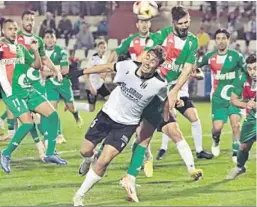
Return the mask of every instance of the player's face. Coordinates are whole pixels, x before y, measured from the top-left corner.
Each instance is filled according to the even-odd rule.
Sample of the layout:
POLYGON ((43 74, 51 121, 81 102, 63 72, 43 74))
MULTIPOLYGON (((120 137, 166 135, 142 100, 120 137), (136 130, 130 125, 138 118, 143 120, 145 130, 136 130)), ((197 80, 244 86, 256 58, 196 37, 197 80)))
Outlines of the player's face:
POLYGON ((252 80, 256 81, 256 71, 257 63, 255 62, 256 63, 247 64, 247 68, 248 74, 252 80))
POLYGON ((180 38, 186 38, 187 36, 190 24, 190 17, 188 13, 187 15, 180 19, 176 22, 176 21, 173 22, 174 28, 177 34, 180 38))
POLYGON ((3 28, 4 35, 6 39, 12 42, 14 42, 16 39, 17 35, 18 27, 16 22, 9 22, 5 24, 3 28))
POLYGON ((35 19, 34 15, 25 15, 22 20, 22 24, 23 28, 26 32, 31 33, 35 23, 35 19))
POLYGON ((220 33, 216 35, 216 39, 215 42, 216 40, 216 45, 218 50, 222 51, 226 49, 227 49, 227 48, 229 44, 229 38, 227 38, 226 34, 222 33, 220 33))
POLYGON ((56 41, 56 38, 54 34, 46 34, 44 38, 44 41, 47 48, 51 48, 55 45, 56 41))
POLYGON ((106 44, 100 44, 98 47, 98 51, 99 55, 102 55, 100 56, 104 55, 104 54, 106 50, 106 44))
POLYGON ((151 25, 151 23, 148 19, 148 21, 138 20, 137 24, 136 25, 138 29, 140 34, 145 35, 149 32, 151 25))
POLYGON ((159 65, 159 60, 153 52, 148 52, 144 58, 143 59, 141 67, 140 67, 142 75, 143 74, 153 74, 155 72, 159 65))

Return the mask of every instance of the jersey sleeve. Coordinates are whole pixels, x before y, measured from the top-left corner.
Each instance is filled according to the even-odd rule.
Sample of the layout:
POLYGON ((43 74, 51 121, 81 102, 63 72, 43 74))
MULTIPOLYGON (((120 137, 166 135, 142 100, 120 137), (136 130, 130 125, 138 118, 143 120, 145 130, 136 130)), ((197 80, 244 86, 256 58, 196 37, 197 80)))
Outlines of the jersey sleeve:
MULTIPOLYGON (((186 63, 193 64, 197 63, 196 62, 196 57, 198 49, 198 39, 196 38, 195 37, 193 42, 192 40, 192 46, 190 47, 190 51, 188 51, 188 55, 189 54, 187 58, 186 63)), ((190 42, 189 43, 190 45, 190 42)))
POLYGON ((208 65, 209 55, 209 53, 206 54, 202 57, 199 58, 197 62, 197 67, 201 67, 200 68, 206 65, 208 65))
POLYGON ((238 66, 241 70, 241 72, 246 72, 247 70, 247 66, 246 61, 242 54, 240 53, 239 52, 239 57, 238 66))
POLYGON ((123 55, 127 53, 129 49, 130 44, 134 36, 131 36, 129 37, 123 41, 115 51, 117 54, 118 55, 123 55))
POLYGON ((123 82, 124 78, 125 78, 125 74, 128 74, 129 73, 129 69, 131 65, 132 63, 133 65, 133 61, 131 60, 127 60, 125 61, 121 61, 114 64, 114 70, 116 73, 115 77, 114 78, 114 82, 118 83, 119 82, 123 82))
POLYGON ((62 49, 60 53, 61 53, 60 56, 60 67, 62 67, 69 66, 68 55, 66 50, 62 49))
POLYGON ((29 65, 30 66, 33 64, 34 60, 34 58, 32 56, 23 45, 19 45, 23 48, 22 49, 24 56, 25 64, 29 65))
POLYGON ((243 90, 245 81, 247 80, 247 76, 244 74, 241 75, 236 79, 234 83, 236 83, 233 85, 237 86, 233 89, 233 93, 240 97, 241 97, 243 90))
POLYGON ((38 38, 39 49, 39 53, 40 57, 45 56, 46 55, 45 51, 45 47, 44 42, 42 39, 43 38, 38 38))

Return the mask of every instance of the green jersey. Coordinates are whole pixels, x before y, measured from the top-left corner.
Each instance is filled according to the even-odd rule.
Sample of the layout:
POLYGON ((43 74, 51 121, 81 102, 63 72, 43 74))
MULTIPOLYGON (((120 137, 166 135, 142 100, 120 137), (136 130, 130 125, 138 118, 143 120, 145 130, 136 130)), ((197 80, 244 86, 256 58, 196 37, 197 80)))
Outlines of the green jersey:
POLYGON ((217 98, 225 104, 229 106, 229 102, 233 88, 235 85, 235 80, 240 76, 242 72, 246 71, 246 63, 244 58, 241 54, 234 50, 233 50, 228 49, 227 54, 223 55, 218 54, 218 51, 215 51, 208 53, 202 58, 198 61, 198 67, 203 67, 201 66, 207 65, 210 67, 212 76, 212 91, 213 97, 217 98))
MULTIPOLYGON (((42 39, 42 38, 37 35, 31 34, 33 35, 29 35, 25 34, 21 31, 19 31, 17 37, 17 43, 23 45, 30 53, 33 57, 33 52, 31 48, 31 44, 33 41, 37 41, 39 46, 39 49, 38 49, 40 57, 45 56, 45 50, 44 43, 42 39)), ((27 66, 25 67, 28 67, 27 73, 27 77, 28 77, 32 84, 40 82, 41 80, 40 74, 40 70, 32 68, 33 67, 27 66)))
POLYGON ((16 44, 10 43, 10 42, 6 40, 2 40, 0 43, 1 60, 0 61, 0 83, 2 88, 3 94, 4 97, 8 97, 14 95, 12 94, 17 94, 21 93, 26 92, 32 87, 29 80, 27 78, 26 74, 28 69, 28 65, 30 66, 34 61, 33 57, 30 54, 23 45, 16 44))
MULTIPOLYGON (((61 46, 56 45, 51 49, 46 49, 46 56, 50 58, 50 59, 56 67, 57 67, 60 71, 62 67, 69 66, 68 56, 67 51, 60 47, 61 46)), ((69 79, 64 77, 62 83, 58 82, 57 78, 50 77, 52 78, 47 79, 46 83, 47 85, 47 87, 54 87, 61 86, 64 84, 72 85, 69 79)))
POLYGON ((130 36, 121 43, 119 47, 115 50, 118 55, 125 55, 128 53, 129 53, 132 60, 136 60, 139 55, 144 51, 146 44, 146 39, 149 38, 151 39, 153 33, 149 33, 148 37, 147 38, 142 36, 138 33, 137 33, 130 36))
POLYGON ((156 45, 160 45, 164 47, 166 51, 166 59, 164 63, 160 68, 161 73, 172 85, 175 84, 182 70, 185 63, 195 64, 196 60, 196 56, 198 48, 198 40, 196 36, 189 32, 186 39, 182 39, 175 35, 173 27, 169 26, 162 29, 156 33, 152 35, 150 40, 147 43, 146 50, 148 50, 156 45))

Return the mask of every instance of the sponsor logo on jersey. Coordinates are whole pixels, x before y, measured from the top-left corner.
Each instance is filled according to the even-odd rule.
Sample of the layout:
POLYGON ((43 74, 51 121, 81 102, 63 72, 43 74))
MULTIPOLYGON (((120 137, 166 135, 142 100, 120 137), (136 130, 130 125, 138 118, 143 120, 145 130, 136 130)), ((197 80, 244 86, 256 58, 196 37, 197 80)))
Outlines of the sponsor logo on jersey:
POLYGON ((214 76, 215 79, 218 80, 232 80, 236 78, 236 75, 235 70, 234 72, 224 73, 226 74, 221 74, 219 73, 214 76))
POLYGON ((25 62, 24 58, 20 57, 21 58, 14 58, 4 59, 0 60, 0 64, 2 65, 17 64, 24 64, 25 62))
POLYGON ((134 102, 137 102, 142 99, 143 95, 138 92, 133 88, 128 88, 126 84, 127 83, 120 83, 121 90, 124 96, 126 96, 126 97, 134 102))

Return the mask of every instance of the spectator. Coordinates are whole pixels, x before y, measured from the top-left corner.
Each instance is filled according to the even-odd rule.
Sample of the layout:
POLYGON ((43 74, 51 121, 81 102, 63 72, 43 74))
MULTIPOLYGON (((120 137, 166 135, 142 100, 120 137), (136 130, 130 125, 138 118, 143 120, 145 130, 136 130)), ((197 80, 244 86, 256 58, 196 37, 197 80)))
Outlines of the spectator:
POLYGON ((79 17, 79 19, 75 21, 74 26, 74 30, 73 34, 75 34, 75 35, 79 33, 81 24, 84 23, 86 23, 85 18, 85 17, 82 13, 79 17))
POLYGON ((203 26, 202 28, 201 26, 200 31, 197 35, 197 36, 199 43, 199 48, 201 48, 205 51, 207 51, 207 49, 210 38, 209 34, 208 34, 205 32, 203 26))
POLYGON ((61 37, 62 35, 65 39, 65 44, 67 48, 68 46, 70 36, 72 33, 72 23, 70 19, 68 19, 66 14, 63 14, 61 19, 58 25, 59 36, 61 37))
POLYGON ((256 40, 256 15, 253 15, 250 17, 250 21, 248 23, 248 30, 250 38, 250 40, 256 40))
POLYGON ((241 45, 237 43, 235 46, 235 50, 239 52, 240 53, 242 53, 240 46, 241 45))
POLYGON ((44 31, 50 29, 56 30, 54 31, 57 33, 55 21, 53 18, 53 15, 49 12, 47 12, 46 15, 46 19, 44 20, 43 21, 40 28, 39 35, 40 37, 44 38, 44 31))
POLYGON ((89 28, 88 24, 84 23, 82 23, 80 27, 80 31, 77 35, 76 38, 77 40, 74 47, 74 50, 78 49, 85 48, 85 55, 87 55, 87 52, 88 50, 93 48, 94 46, 94 38, 92 34, 89 30, 89 28))
POLYGON ((215 16, 213 19, 212 17, 211 24, 210 22, 211 26, 210 32, 211 38, 214 38, 214 35, 215 31, 216 31, 221 28, 222 28, 222 27, 219 21, 215 16))

